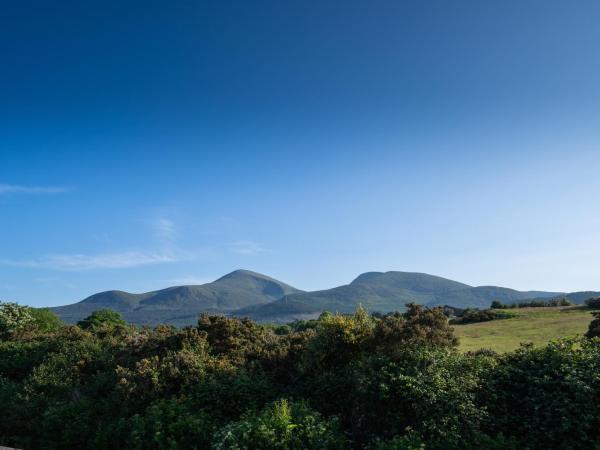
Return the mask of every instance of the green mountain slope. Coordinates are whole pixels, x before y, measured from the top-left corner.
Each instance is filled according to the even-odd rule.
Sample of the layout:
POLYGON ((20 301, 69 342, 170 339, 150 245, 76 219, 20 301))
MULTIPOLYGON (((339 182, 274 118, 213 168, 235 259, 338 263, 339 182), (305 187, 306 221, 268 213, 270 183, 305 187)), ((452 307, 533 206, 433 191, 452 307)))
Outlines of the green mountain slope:
MULTIPOLYGON (((578 292, 574 292, 562 295, 559 297, 564 297, 571 301, 572 303, 577 304, 583 304, 587 300, 591 298, 595 298, 600 297, 600 291, 579 291, 578 292)), ((542 297, 538 297, 534 299, 536 300, 542 297)))
POLYGON ((459 308, 474 307, 489 307, 492 300, 500 300, 504 302, 513 302, 536 297, 550 298, 562 293, 533 291, 523 292, 501 287, 489 286, 476 287, 439 277, 421 273, 399 272, 369 272, 361 275, 348 285, 320 291, 289 294, 277 301, 264 305, 255 305, 237 310, 233 314, 239 316, 248 316, 260 321, 285 321, 300 318, 315 317, 324 310, 335 312, 346 313, 354 311, 359 304, 371 311, 385 312, 404 309, 406 303, 412 302, 432 306, 448 304, 459 308))
POLYGON ((67 322, 73 323, 99 309, 108 308, 121 312, 126 320, 138 324, 147 324, 168 323, 178 325, 194 323, 201 312, 228 313, 239 308, 270 303, 286 295, 302 291, 267 276, 246 270, 237 270, 209 284, 188 286, 178 286, 141 294, 135 294, 119 291, 108 291, 93 295, 76 304, 52 308, 54 312, 67 322))
POLYGON ((353 312, 359 304, 373 312, 383 312, 403 310, 406 304, 412 302, 429 306, 450 305, 459 308, 475 307, 487 308, 493 300, 510 303, 534 299, 546 299, 559 296, 567 296, 575 303, 581 303, 588 298, 600 295, 594 292, 581 292, 569 294, 555 292, 529 291, 524 292, 502 287, 490 286, 475 287, 455 281, 422 273, 400 272, 368 272, 359 276, 349 284, 321 291, 305 292, 262 274, 239 269, 207 285, 178 286, 141 294, 133 294, 121 291, 109 291, 96 294, 76 304, 52 308, 66 322, 74 323, 99 309, 110 308, 121 312, 126 320, 136 324, 154 325, 160 323, 167 323, 181 326, 195 323, 199 314, 203 312, 232 315, 240 317, 247 316, 259 321, 282 322, 315 317, 325 310, 335 312, 346 313, 353 312))

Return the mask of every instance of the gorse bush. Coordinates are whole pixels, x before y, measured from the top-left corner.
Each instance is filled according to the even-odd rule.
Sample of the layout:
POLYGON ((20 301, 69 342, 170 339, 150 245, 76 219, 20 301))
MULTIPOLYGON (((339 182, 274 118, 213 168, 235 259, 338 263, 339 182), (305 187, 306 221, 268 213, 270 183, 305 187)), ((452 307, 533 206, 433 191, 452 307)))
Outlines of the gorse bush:
POLYGON ((94 314, 76 326, 59 325, 45 315, 41 321, 22 307, 6 306, 0 349, 0 403, 4 410, 0 426, 0 444, 27 449, 348 449, 497 449, 600 448, 600 348, 599 339, 562 340, 541 348, 526 347, 502 356, 489 351, 463 355, 456 351, 457 341, 443 309, 408 305, 407 312, 370 316, 362 308, 350 315, 323 314, 318 320, 299 322, 281 328, 228 317, 203 315, 196 326, 179 329, 168 326, 137 328, 124 324, 119 316, 106 311, 94 314))

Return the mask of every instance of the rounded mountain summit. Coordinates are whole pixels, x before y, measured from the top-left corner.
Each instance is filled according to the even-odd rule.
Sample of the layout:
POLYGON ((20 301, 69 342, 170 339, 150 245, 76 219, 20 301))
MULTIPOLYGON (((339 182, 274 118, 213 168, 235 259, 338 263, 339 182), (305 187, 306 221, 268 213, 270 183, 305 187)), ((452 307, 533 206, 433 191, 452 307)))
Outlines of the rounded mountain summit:
POLYGON ((195 324, 200 313, 221 314, 250 318, 265 322, 283 322, 316 317, 325 310, 333 312, 351 313, 360 305, 372 312, 402 311, 407 303, 417 303, 429 306, 447 305, 459 308, 474 307, 487 308, 494 299, 509 303, 534 299, 567 296, 576 304, 581 296, 556 292, 532 291, 521 291, 495 286, 473 286, 444 278, 423 273, 393 271, 387 272, 367 272, 360 275, 349 284, 330 289, 308 292, 300 290, 269 276, 247 270, 236 270, 210 283, 199 285, 176 286, 146 293, 136 294, 120 291, 106 291, 91 296, 75 304, 52 308, 65 322, 75 323, 98 309, 112 309, 121 313, 125 319, 134 324, 154 325, 164 323, 180 326, 195 324))

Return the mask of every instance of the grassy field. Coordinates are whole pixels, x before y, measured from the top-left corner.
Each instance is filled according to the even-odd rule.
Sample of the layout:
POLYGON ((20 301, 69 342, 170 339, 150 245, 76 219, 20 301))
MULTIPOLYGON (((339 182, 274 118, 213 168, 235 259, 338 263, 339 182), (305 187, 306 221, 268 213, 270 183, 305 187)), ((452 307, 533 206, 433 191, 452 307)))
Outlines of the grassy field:
POLYGON ((511 309, 505 311, 518 315, 514 318, 463 325, 454 325, 455 331, 460 340, 460 351, 469 351, 484 348, 491 349, 501 353, 516 349, 520 343, 530 342, 536 345, 544 344, 551 340, 561 337, 566 337, 585 333, 592 318, 590 309, 579 307, 550 307, 548 308, 533 308, 511 309))

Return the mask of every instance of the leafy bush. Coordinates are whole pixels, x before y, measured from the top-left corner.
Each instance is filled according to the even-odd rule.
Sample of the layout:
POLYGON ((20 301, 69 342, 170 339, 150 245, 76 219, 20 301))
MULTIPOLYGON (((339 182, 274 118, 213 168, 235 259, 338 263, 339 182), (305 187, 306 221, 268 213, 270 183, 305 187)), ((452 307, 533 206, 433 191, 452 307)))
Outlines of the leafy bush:
POLYGON ((443 309, 409 305, 407 312, 370 316, 362 308, 349 315, 324 314, 317 320, 290 326, 285 333, 246 320, 202 315, 197 326, 180 329, 161 325, 153 329, 123 326, 118 315, 107 313, 93 315, 81 326, 59 325, 48 315, 39 320, 24 307, 6 306, 4 320, 13 327, 0 342, 0 404, 5 406, 0 426, 2 444, 25 449, 88 449, 270 448, 463 449, 502 449, 593 448, 600 439, 600 348, 598 339, 563 340, 541 348, 525 347, 504 356, 487 351, 464 354, 456 352, 456 340, 443 309))
POLYGON ((591 298, 585 301, 585 303, 589 308, 594 309, 600 309, 600 297, 596 297, 598 298, 591 298))
POLYGON ((210 445, 210 440, 214 432, 214 423, 209 414, 203 411, 193 411, 184 404, 171 399, 157 401, 151 405, 142 414, 136 414, 127 421, 128 434, 126 448, 142 450, 150 449, 163 450, 174 450, 182 448, 191 450, 205 448, 210 445))
POLYGON ((214 450, 259 449, 287 450, 318 449, 347 449, 349 443, 340 430, 336 419, 324 419, 320 414, 310 409, 302 403, 292 402, 282 399, 270 405, 258 414, 248 414, 240 421, 231 423, 219 431, 215 436, 213 446, 214 450))
POLYGON ((54 332, 59 330, 64 324, 60 318, 48 308, 30 308, 29 311, 30 314, 33 318, 33 325, 37 331, 43 333, 54 332))
POLYGON ((497 357, 497 366, 486 374, 479 399, 488 411, 485 429, 491 436, 500 433, 517 439, 521 448, 543 449, 554 448, 597 448, 600 441, 600 379, 598 375, 600 368, 600 347, 595 340, 576 340, 568 339, 554 342, 544 347, 536 348, 530 345, 521 347, 518 351, 497 357))
POLYGON ((556 298, 548 300, 533 300, 521 302, 513 304, 505 304, 499 301, 493 301, 491 305, 491 309, 504 309, 515 308, 548 307, 559 307, 572 306, 573 304, 568 298, 565 297, 561 298, 556 298))
POLYGON ((589 338, 600 337, 600 312, 594 312, 593 315, 593 319, 590 324, 587 332, 585 336, 589 338))
POLYGON ((126 326, 127 324, 123 319, 121 314, 115 311, 108 309, 102 309, 94 312, 89 316, 78 322, 77 325, 81 328, 87 330, 96 330, 102 328, 113 328, 119 326, 126 326))
POLYGON ((35 320, 31 313, 30 308, 13 303, 0 303, 0 339, 9 339, 33 325, 35 320))
POLYGON ((513 317, 515 315, 504 312, 495 311, 492 309, 483 310, 475 309, 465 309, 462 313, 462 315, 454 318, 450 320, 450 324, 464 324, 482 322, 503 319, 508 319, 513 317))

